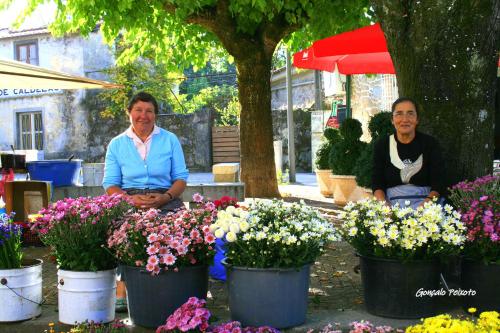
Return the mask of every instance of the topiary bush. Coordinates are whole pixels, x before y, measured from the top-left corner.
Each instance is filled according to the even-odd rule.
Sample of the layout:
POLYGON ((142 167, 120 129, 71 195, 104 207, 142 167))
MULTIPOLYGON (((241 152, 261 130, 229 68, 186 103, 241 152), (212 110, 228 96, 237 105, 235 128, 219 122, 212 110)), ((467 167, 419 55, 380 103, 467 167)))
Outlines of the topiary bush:
POLYGON ((331 143, 329 142, 324 142, 320 147, 316 153, 316 158, 315 160, 316 168, 320 170, 325 170, 329 169, 329 158, 331 147, 331 143))
POLYGON ((366 145, 367 144, 359 140, 362 134, 361 123, 355 119, 349 118, 344 121, 339 128, 341 136, 340 139, 333 143, 330 152, 329 163, 333 174, 338 175, 352 175, 355 164, 366 145))
POLYGON ((339 140, 341 136, 339 130, 339 129, 327 127, 324 131, 324 135, 327 141, 322 144, 316 153, 316 158, 315 160, 316 168, 320 170, 326 170, 330 168, 329 161, 330 151, 333 143, 339 140))
POLYGON ((371 187, 373 162, 373 154, 375 142, 382 137, 388 136, 394 132, 394 128, 391 122, 392 113, 388 112, 380 112, 372 117, 369 122, 368 128, 372 137, 370 144, 367 144, 356 161, 353 173, 356 177, 356 181, 359 186, 370 188, 371 187))

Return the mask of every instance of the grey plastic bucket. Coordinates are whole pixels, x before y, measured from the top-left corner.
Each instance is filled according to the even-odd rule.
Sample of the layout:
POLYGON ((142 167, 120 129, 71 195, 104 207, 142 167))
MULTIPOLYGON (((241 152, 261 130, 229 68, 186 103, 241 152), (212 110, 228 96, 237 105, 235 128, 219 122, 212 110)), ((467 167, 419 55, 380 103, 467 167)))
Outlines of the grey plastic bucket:
POLYGON ((361 275, 365 305, 368 312, 378 316, 393 318, 403 318, 407 319, 428 317, 436 314, 437 307, 436 300, 439 296, 433 296, 425 294, 434 291, 440 291, 439 284, 439 263, 436 261, 427 261, 421 260, 408 262, 404 263, 398 260, 386 259, 358 255, 360 259, 361 275))
POLYGON ((151 328, 156 328, 161 325, 165 324, 168 317, 179 307, 191 297, 197 297, 201 299, 206 299, 208 288, 208 266, 199 266, 185 267, 181 268, 176 272, 172 270, 167 271, 163 271, 158 275, 153 276, 142 267, 122 266, 124 279, 127 289, 127 298, 129 315, 133 324, 151 328))
POLYGON ((291 268, 287 269, 273 268, 263 269, 232 266, 223 261, 227 269, 227 282, 229 298, 229 306, 232 320, 240 321, 243 326, 269 326, 280 329, 297 326, 305 322, 306 318, 309 285, 310 263, 298 269, 291 268))

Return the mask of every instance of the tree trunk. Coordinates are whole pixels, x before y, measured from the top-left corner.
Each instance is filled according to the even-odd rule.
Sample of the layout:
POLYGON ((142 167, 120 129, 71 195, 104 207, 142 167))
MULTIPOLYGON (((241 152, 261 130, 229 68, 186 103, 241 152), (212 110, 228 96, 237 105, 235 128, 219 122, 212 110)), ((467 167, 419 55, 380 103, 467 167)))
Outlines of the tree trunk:
POLYGON ((266 55, 265 51, 260 51, 255 49, 247 50, 245 58, 235 58, 238 74, 239 100, 241 104, 240 129, 241 161, 241 177, 245 185, 245 197, 262 197, 266 198, 281 197, 278 188, 274 158, 271 104, 271 89, 270 85, 271 57, 266 55))
POLYGON ((498 54, 500 39, 500 0, 464 1, 439 1, 431 0, 411 1, 389 0, 372 0, 373 6, 383 28, 396 71, 400 96, 412 97, 421 105, 419 129, 436 137, 441 143, 445 164, 447 185, 484 175, 492 171, 494 124, 495 111, 494 107, 495 97, 498 54))

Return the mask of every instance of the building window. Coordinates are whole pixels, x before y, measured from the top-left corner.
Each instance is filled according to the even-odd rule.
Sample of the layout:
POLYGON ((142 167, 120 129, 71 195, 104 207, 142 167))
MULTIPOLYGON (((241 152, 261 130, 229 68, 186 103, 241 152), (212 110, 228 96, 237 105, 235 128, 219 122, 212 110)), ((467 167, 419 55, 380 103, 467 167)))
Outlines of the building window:
POLYGON ((17 61, 23 62, 34 65, 38 65, 38 45, 36 40, 32 41, 24 41, 15 43, 15 57, 17 61))
POLYGON ((18 139, 18 143, 19 149, 30 149, 43 150, 43 135, 42 112, 23 112, 17 114, 18 130, 19 135, 18 139))

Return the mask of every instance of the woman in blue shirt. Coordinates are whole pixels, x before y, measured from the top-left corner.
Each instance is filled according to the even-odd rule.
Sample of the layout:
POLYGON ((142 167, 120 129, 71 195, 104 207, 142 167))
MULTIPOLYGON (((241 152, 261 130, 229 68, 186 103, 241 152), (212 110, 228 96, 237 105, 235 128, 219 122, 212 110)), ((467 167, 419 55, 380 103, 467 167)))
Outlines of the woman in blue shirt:
POLYGON ((145 92, 138 92, 130 101, 127 109, 131 125, 125 132, 112 139, 107 149, 103 185, 107 194, 120 193, 125 193, 131 197, 136 207, 146 209, 152 208, 161 209, 163 213, 183 207, 183 203, 179 198, 185 189, 188 174, 181 145, 178 139, 174 134, 155 125, 156 116, 159 111, 157 102, 153 96, 145 92))
MULTIPOLYGON (((131 99, 127 109, 131 125, 125 132, 112 139, 107 149, 103 185, 107 194, 122 193, 129 195, 132 199, 135 206, 142 209, 154 208, 159 209, 164 213, 183 207, 183 203, 179 198, 185 189, 188 173, 185 163, 183 152, 179 141, 173 133, 160 128, 155 125, 156 116, 159 110, 157 102, 153 96, 144 92, 140 92, 131 99)), ((118 281, 117 289, 116 312, 123 312, 127 310, 126 299, 126 289, 123 281, 118 281)))

